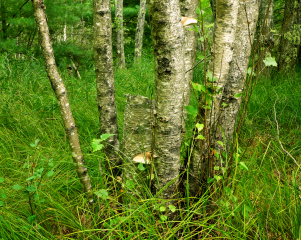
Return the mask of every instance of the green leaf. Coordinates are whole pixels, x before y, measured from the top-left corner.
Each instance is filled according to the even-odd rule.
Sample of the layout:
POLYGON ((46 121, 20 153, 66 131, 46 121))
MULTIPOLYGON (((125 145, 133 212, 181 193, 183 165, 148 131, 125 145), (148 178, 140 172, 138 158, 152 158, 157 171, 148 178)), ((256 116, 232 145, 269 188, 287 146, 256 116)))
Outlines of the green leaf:
POLYGON ((131 180, 127 180, 126 183, 127 188, 131 189, 134 188, 135 185, 133 181, 131 180))
POLYGON ((267 66, 273 66, 277 67, 277 62, 276 62, 274 57, 267 57, 267 58, 263 60, 264 64, 267 66))
POLYGON ((164 206, 160 206, 159 210, 162 212, 164 212, 166 209, 166 207, 164 206))
POLYGON ((176 207, 174 205, 170 205, 168 206, 171 212, 175 212, 176 211, 176 207))
POLYGON ((256 73, 254 72, 252 67, 249 67, 246 71, 247 74, 249 75, 253 74, 251 75, 256 76, 256 73))
POLYGON ((214 178, 218 181, 222 179, 222 177, 221 176, 215 175, 214 178))
POLYGON ((4 202, 2 201, 0 201, 0 207, 4 206, 4 202))
MULTIPOLYGON (((154 178, 154 174, 151 174, 151 180, 155 179, 154 178)), ((149 176, 147 176, 147 179, 149 179, 149 176)))
POLYGON ((221 145, 223 147, 224 146, 223 142, 219 141, 216 142, 221 145))
POLYGON ((214 170, 218 171, 220 168, 219 166, 214 166, 214 170))
POLYGON ((231 195, 233 191, 228 187, 225 187, 225 192, 230 195, 230 193, 231 195))
POLYGON ((196 139, 199 139, 204 140, 205 139, 203 135, 202 136, 201 134, 197 136, 196 139))
POLYGON ((233 195, 230 196, 232 197, 230 197, 233 202, 236 202, 237 201, 237 197, 233 195))
POLYGON ((32 224, 36 218, 36 215, 31 215, 33 216, 29 216, 28 219, 29 223, 32 224))
POLYGON ((144 171, 145 170, 145 166, 144 168, 143 163, 141 163, 138 165, 138 169, 141 171, 144 171))
POLYGON ((108 190, 102 189, 95 192, 96 195, 104 200, 106 200, 107 199, 109 195, 107 191, 108 190))
POLYGON ((193 89, 195 89, 197 91, 201 91, 202 90, 202 86, 200 84, 194 83, 192 81, 192 85, 193 89))
POLYGON ((205 58, 204 55, 200 55, 196 58, 199 60, 203 60, 205 58))
POLYGON ((253 211, 252 210, 252 208, 245 204, 244 206, 246 211, 249 212, 253 211))
POLYGON ((213 182, 214 182, 214 178, 207 178, 207 183, 209 184, 213 182))
POLYGON ((196 13, 199 15, 203 15, 205 12, 198 7, 197 6, 196 13))
POLYGON ((233 96, 236 98, 240 98, 241 97, 243 93, 238 93, 233 96))
POLYGON ((100 143, 103 141, 100 139, 93 139, 92 142, 91 147, 92 145, 93 151, 94 152, 102 149, 104 145, 100 143))
POLYGON ((102 134, 100 137, 102 141, 103 141, 109 138, 110 137, 116 135, 114 134, 102 134))
POLYGON ((53 176, 54 172, 53 170, 52 170, 48 172, 47 175, 49 177, 53 176))
POLYGON ((41 139, 37 139, 36 138, 35 143, 31 143, 30 146, 34 148, 36 148, 40 140, 41 139))
POLYGON ((163 215, 161 215, 160 218, 162 221, 166 221, 167 220, 167 216, 163 215))
POLYGON ((239 162, 240 166, 245 170, 248 171, 249 170, 245 163, 243 162, 239 162))
POLYGON ((18 184, 15 185, 14 184, 12 188, 15 190, 20 190, 24 188, 20 185, 18 184))
POLYGON ((188 114, 189 114, 195 117, 197 116, 197 112, 198 112, 197 108, 194 107, 194 106, 188 105, 190 106, 185 106, 186 109, 188 114))
POLYGON ((197 123, 196 126, 196 127, 199 133, 204 127, 204 124, 197 123))
POLYGON ((4 178, 0 178, 0 182, 4 182, 4 178))
POLYGON ((30 185, 25 189, 29 192, 35 192, 36 190, 35 186, 34 185, 30 185))
POLYGON ((215 76, 214 79, 212 74, 208 69, 207 74, 208 80, 211 82, 215 82, 217 78, 215 76))

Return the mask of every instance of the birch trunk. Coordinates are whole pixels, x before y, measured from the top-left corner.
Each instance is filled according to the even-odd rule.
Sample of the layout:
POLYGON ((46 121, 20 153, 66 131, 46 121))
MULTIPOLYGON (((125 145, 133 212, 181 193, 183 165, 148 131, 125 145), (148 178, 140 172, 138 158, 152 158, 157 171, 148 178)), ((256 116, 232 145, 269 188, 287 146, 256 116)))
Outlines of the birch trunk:
POLYGON ((136 30, 135 43, 135 60, 140 62, 142 53, 143 39, 144 28, 146 9, 146 0, 140 0, 140 8, 138 16, 138 21, 136 30))
POLYGON ((162 194, 165 199, 169 199, 176 196, 180 164, 180 152, 182 140, 181 134, 182 128, 182 124, 181 120, 183 108, 183 95, 185 83, 184 49, 183 51, 184 34, 180 14, 180 8, 178 0, 150 0, 149 7, 151 25, 154 48, 155 70, 155 87, 156 93, 155 104, 157 111, 157 123, 155 127, 155 151, 158 156, 155 160, 155 168, 158 178, 158 182, 156 181, 155 186, 157 193, 162 189, 162 194))
POLYGON ((124 39, 123 20, 123 0, 115 0, 115 17, 117 32, 117 39, 116 43, 117 53, 118 66, 122 67, 120 68, 125 68, 125 64, 124 45, 124 39))
MULTIPOLYGON (((200 179, 206 183, 208 177, 213 178, 213 168, 216 163, 216 159, 210 154, 211 148, 215 149, 216 140, 222 138, 222 133, 217 126, 220 110, 220 106, 222 98, 223 90, 227 82, 230 65, 233 54, 233 46, 235 38, 235 34, 237 21, 239 1, 237 0, 216 0, 216 15, 214 35, 213 55, 209 66, 209 70, 212 74, 213 78, 216 78, 216 81, 210 82, 206 79, 206 83, 207 87, 218 88, 218 92, 214 96, 212 100, 211 109, 203 108, 199 108, 198 122, 204 122, 205 127, 204 129, 205 133, 204 136, 209 141, 200 140, 196 140, 193 155, 192 165, 190 167, 190 192, 195 195, 199 192, 200 179)), ((211 100, 207 98, 206 102, 211 100)))
POLYGON ((243 93, 247 75, 247 71, 253 43, 254 37, 256 30, 256 24, 258 19, 259 7, 259 0, 247 0, 239 3, 239 11, 236 30, 234 46, 233 60, 230 65, 228 80, 224 88, 223 96, 221 105, 225 106, 221 108, 221 114, 219 120, 219 124, 224 134, 223 138, 218 139, 226 143, 226 147, 225 151, 229 151, 230 146, 235 128, 235 125, 242 100, 242 96, 238 97, 233 97, 237 94, 243 93))
MULTIPOLYGON (((141 199, 145 198, 142 196, 146 193, 145 189, 149 187, 149 175, 147 170, 140 171, 138 167, 139 163, 134 161, 134 157, 140 154, 147 152, 151 152, 153 143, 152 136, 151 122, 153 121, 153 115, 151 112, 153 104, 149 98, 138 95, 134 96, 130 95, 126 95, 127 99, 127 102, 124 115, 123 148, 123 153, 126 159, 123 170, 123 182, 125 183, 129 180, 133 182, 135 186, 127 191, 128 200, 133 195, 141 199)), ((151 166, 151 164, 147 162, 143 166, 151 166)), ((150 167, 150 172, 152 169, 150 167)))
POLYGON ((75 164, 77 173, 80 180, 84 189, 84 192, 88 193, 91 202, 93 202, 91 197, 92 189, 90 180, 87 169, 84 162, 84 157, 82 153, 79 140, 76 126, 72 114, 70 107, 66 89, 59 73, 56 65, 48 27, 46 14, 44 10, 46 8, 42 0, 32 0, 32 3, 36 22, 39 34, 40 44, 45 62, 47 74, 52 86, 54 92, 60 105, 61 114, 62 116, 66 134, 69 144, 72 155, 73 161, 75 164))
MULTIPOLYGON (((272 30, 274 26, 273 15, 274 4, 274 0, 261 0, 260 3, 258 20, 256 34, 257 41, 254 43, 254 47, 257 51, 256 52, 258 57, 257 57, 259 61, 256 72, 258 71, 260 72, 264 67, 265 66, 262 60, 263 60, 267 57, 268 57, 272 56, 271 55, 270 51, 266 52, 266 50, 272 43, 273 45, 273 34, 272 30)), ((269 75, 269 69, 265 69, 265 74, 269 75)))
POLYGON ((102 134, 110 133, 115 135, 109 138, 104 148, 104 152, 108 159, 115 165, 119 164, 119 159, 116 151, 119 151, 120 147, 118 128, 117 119, 117 115, 115 99, 115 91, 114 78, 113 65, 112 42, 111 38, 112 34, 111 21, 111 6, 110 1, 94 0, 94 54, 96 78, 97 94, 97 102, 99 114, 100 132, 102 134))
MULTIPOLYGON (((191 89, 191 83, 193 80, 193 68, 195 64, 196 53, 197 41, 197 33, 194 31, 187 30, 193 27, 190 25, 186 25, 188 26, 184 26, 184 38, 185 36, 184 48, 185 54, 184 52, 185 70, 185 75, 184 98, 184 106, 185 106, 189 105, 191 89)), ((196 11, 196 10, 198 6, 199 0, 180 0, 181 11, 181 15, 187 17, 191 17, 197 19, 198 17, 196 11)), ((184 113, 184 122, 186 119, 186 110, 184 113)))
POLYGON ((301 32, 301 24, 300 15, 301 5, 300 0, 286 0, 285 3, 284 17, 283 26, 283 32, 281 37, 280 48, 280 54, 278 62, 278 66, 279 71, 281 71, 286 74, 294 74, 295 70, 294 70, 296 65, 298 52, 301 42, 300 38, 301 32))

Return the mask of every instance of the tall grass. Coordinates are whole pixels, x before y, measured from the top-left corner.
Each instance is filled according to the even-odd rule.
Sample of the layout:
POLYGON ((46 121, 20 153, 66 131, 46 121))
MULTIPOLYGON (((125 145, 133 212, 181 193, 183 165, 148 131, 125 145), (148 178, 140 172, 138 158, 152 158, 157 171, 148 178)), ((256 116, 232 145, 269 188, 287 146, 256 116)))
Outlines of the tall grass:
MULTIPOLYGON (((127 199, 124 194, 127 189, 116 180, 109 184, 109 173, 101 178, 99 166, 101 158, 99 154, 92 152, 91 140, 99 137, 98 114, 96 104, 95 76, 93 66, 81 70, 82 80, 68 76, 67 72, 61 71, 66 85, 71 106, 79 132, 80 138, 88 169, 95 190, 105 189, 110 193, 106 200, 99 198, 93 206, 88 205, 82 193, 71 157, 60 115, 58 105, 46 75, 43 64, 38 60, 13 60, 3 56, 0 60, 0 179, 5 178, 0 184, 0 199, 4 204, 0 209, 0 239, 138 239, 301 239, 300 171, 279 145, 273 109, 277 95, 279 99, 276 104, 276 108, 280 131, 279 139, 287 150, 300 162, 301 156, 300 124, 301 120, 301 93, 300 74, 293 80, 284 78, 260 80, 248 108, 248 113, 242 136, 238 143, 244 153, 243 158, 249 171, 237 167, 228 187, 224 191, 221 198, 211 203, 217 207, 211 215, 207 215, 208 193, 197 199, 192 199, 188 205, 185 198, 178 199, 179 204, 176 210, 179 218, 172 221, 163 221, 161 216, 167 216, 167 210, 162 209, 163 200, 153 196, 145 189, 148 199, 137 198, 127 199), (36 219, 31 224, 28 218, 31 214, 30 205, 25 191, 11 188, 17 184, 26 187, 30 164, 34 158, 36 164, 35 168, 45 167, 45 162, 53 157, 55 174, 51 177, 44 177, 33 208, 36 219), (36 139, 40 139, 39 150, 30 146, 36 139)), ((150 97, 154 86, 153 60, 151 56, 145 56, 141 64, 132 66, 127 69, 120 69, 115 72, 118 122, 122 134, 123 115, 125 104, 125 94, 138 94, 150 97)), ((195 73, 195 81, 203 76, 198 68, 195 73)))

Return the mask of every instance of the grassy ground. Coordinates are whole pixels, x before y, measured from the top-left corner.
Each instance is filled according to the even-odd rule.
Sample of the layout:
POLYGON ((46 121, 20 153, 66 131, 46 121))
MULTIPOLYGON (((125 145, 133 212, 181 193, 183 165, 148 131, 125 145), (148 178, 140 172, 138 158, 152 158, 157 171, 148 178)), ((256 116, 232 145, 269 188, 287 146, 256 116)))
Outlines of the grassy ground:
MULTIPOLYGON (((124 193, 118 182, 108 185, 106 176, 102 178, 99 169, 100 155, 92 152, 91 140, 99 137, 98 113, 96 106, 95 77, 93 67, 89 69, 81 69, 82 81, 61 73, 67 87, 69 99, 79 131, 82 147, 93 185, 96 190, 106 189, 110 194, 107 200, 98 199, 92 208, 88 206, 81 190, 72 161, 57 103, 44 70, 44 65, 37 60, 18 61, 8 60, 4 55, 0 60, 0 201, 0 239, 195 239, 211 239, 215 238, 232 239, 301 239, 301 211, 300 192, 301 186, 300 171, 289 156, 280 147, 274 115, 274 103, 279 96, 275 106, 280 133, 279 137, 284 147, 299 163, 301 158, 301 78, 299 73, 295 79, 287 78, 261 79, 256 88, 248 109, 248 116, 238 143, 245 152, 242 159, 248 167, 248 171, 237 167, 229 185, 220 199, 212 203, 219 207, 210 215, 206 215, 207 194, 188 205, 185 198, 179 199, 182 207, 175 210, 180 218, 176 221, 163 221, 167 215, 160 200, 150 196, 146 191, 149 199, 124 199, 124 193), (35 162, 35 171, 47 167, 48 175, 43 176, 38 192, 30 201, 26 190, 28 177, 32 175, 32 162, 35 162), (36 139, 40 139, 37 149, 33 144, 36 139), (122 205, 118 199, 123 199, 122 205)), ((124 94, 138 94, 150 97, 153 87, 153 65, 151 57, 145 57, 141 65, 115 71, 118 121, 122 133, 123 114, 125 103, 124 94)), ((196 70, 196 80, 202 77, 200 70, 196 70)), ((38 175, 33 181, 37 184, 40 180, 38 175)))

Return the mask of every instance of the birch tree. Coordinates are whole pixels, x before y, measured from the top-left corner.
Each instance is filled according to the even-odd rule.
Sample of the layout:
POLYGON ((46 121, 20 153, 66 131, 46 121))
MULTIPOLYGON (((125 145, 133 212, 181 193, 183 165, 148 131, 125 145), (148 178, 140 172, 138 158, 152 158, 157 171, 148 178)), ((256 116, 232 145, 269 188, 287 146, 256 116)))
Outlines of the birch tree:
POLYGON ((146 9, 146 0, 140 0, 140 7, 138 17, 138 21, 136 30, 135 41, 135 59, 136 61, 140 61, 142 53, 143 39, 144 28, 146 9))
POLYGON ((279 70, 287 74, 293 74, 296 65, 298 52, 301 42, 300 38, 301 32, 301 18, 300 14, 301 8, 301 0, 285 0, 285 6, 283 24, 283 32, 281 37, 280 48, 280 53, 278 62, 279 70))
POLYGON ((197 180, 202 178, 207 183, 207 177, 213 177, 213 168, 215 164, 215 158, 209 153, 214 146, 217 140, 222 137, 222 133, 217 127, 223 90, 227 82, 230 66, 233 54, 233 46, 235 38, 235 34, 237 21, 239 1, 237 0, 216 0, 216 15, 214 35, 214 41, 211 60, 209 67, 209 72, 212 77, 206 79, 205 84, 208 90, 209 86, 212 90, 217 92, 213 96, 209 96, 209 91, 206 91, 206 95, 204 99, 204 103, 200 105, 198 122, 204 122, 205 137, 208 141, 200 140, 196 140, 194 149, 192 165, 190 167, 191 176, 190 181, 190 192, 195 195, 198 191, 198 187, 201 183, 197 180), (209 105, 210 109, 206 106, 209 105))
POLYGON ((237 119, 242 100, 242 96, 244 89, 247 75, 247 71, 252 48, 253 41, 256 30, 256 26, 258 18, 259 8, 259 0, 246 0, 239 2, 239 11, 236 29, 233 55, 233 59, 230 65, 229 73, 226 84, 224 88, 222 100, 220 107, 221 113, 219 119, 219 125, 223 132, 223 136, 219 140, 226 143, 226 149, 223 149, 228 152, 235 128, 235 124, 237 119))
MULTIPOLYGON (((187 30, 192 27, 189 25, 184 26, 184 53, 185 71, 185 75, 184 98, 184 106, 185 106, 189 105, 191 89, 191 83, 193 79, 193 68, 195 64, 196 53, 197 41, 197 34, 195 31, 191 31, 187 30)), ((180 0, 181 11, 181 15, 185 17, 190 17, 196 19, 197 19, 197 15, 196 10, 198 6, 199 0, 180 0)), ((184 120, 186 119, 185 114, 184 116, 184 120)))
POLYGON ((104 152, 110 161, 116 165, 118 162, 118 156, 116 152, 120 149, 119 135, 118 131, 117 116, 115 97, 114 73, 113 70, 112 38, 111 17, 111 4, 109 0, 93 0, 94 18, 94 54, 96 78, 97 94, 97 102, 99 114, 100 130, 100 134, 115 134, 108 139, 104 148, 104 152))
POLYGON ((124 44, 124 38, 123 19, 123 0, 115 0, 115 20, 117 31, 117 37, 116 42, 117 54, 118 66, 120 66, 122 68, 126 67, 125 66, 124 44))
MULTIPOLYGON (((271 55, 270 51, 266 51, 268 47, 270 47, 273 42, 273 33, 272 31, 274 26, 273 15, 274 4, 274 0, 259 0, 260 4, 259 11, 257 27, 256 32, 256 38, 254 44, 254 48, 258 51, 256 52, 257 56, 258 61, 259 59, 258 66, 258 71, 261 71, 264 67, 265 66, 262 60, 266 57, 270 57, 271 55)), ((270 73, 265 71, 266 74, 270 73)))
MULTIPOLYGON (((76 126, 72 114, 67 95, 67 91, 65 87, 62 79, 58 71, 55 61, 53 49, 49 32, 45 10, 46 8, 42 0, 32 0, 32 4, 34 12, 36 22, 39 34, 39 39, 42 52, 45 61, 46 71, 52 87, 60 106, 60 109, 65 129, 65 131, 69 144, 74 164, 75 164, 77 173, 79 177, 85 192, 90 195, 92 189, 89 175, 86 167, 85 166, 84 157, 81 150, 79 139, 76 126)), ((91 197, 89 201, 93 201, 91 197)))
POLYGON ((149 8, 153 42, 154 48, 155 70, 155 88, 156 94, 155 101, 155 105, 157 113, 157 119, 155 129, 155 153, 159 157, 155 159, 155 168, 158 178, 158 183, 156 180, 155 187, 157 192, 162 190, 162 195, 166 200, 175 196, 179 173, 180 163, 180 153, 182 137, 181 138, 182 125, 181 121, 183 106, 183 93, 185 84, 183 80, 185 79, 184 53, 183 48, 184 34, 181 22, 179 0, 150 0, 149 4, 149 8))

